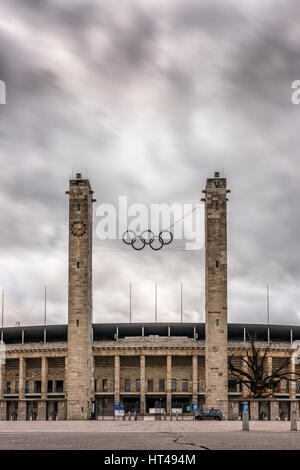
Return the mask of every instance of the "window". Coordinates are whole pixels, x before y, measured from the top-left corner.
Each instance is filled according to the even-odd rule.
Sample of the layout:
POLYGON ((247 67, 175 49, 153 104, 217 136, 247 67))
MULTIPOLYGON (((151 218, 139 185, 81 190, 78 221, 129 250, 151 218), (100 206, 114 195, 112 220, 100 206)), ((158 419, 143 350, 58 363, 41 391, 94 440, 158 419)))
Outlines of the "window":
POLYGON ((141 381, 140 379, 136 379, 136 391, 139 392, 140 392, 141 386, 141 381))
POLYGON ((25 386, 25 393, 29 393, 30 385, 29 381, 26 381, 25 386))
POLYGON ((300 382, 296 382, 296 393, 300 393, 300 382))
POLYGON ((97 391, 97 380, 95 380, 94 383, 94 389, 96 393, 97 391))
POLYGON ((64 389, 64 381, 62 380, 57 380, 56 382, 55 380, 55 384, 56 392, 59 393, 63 393, 64 389))
POLYGON ((219 204, 217 201, 215 205, 216 210, 220 209, 219 208, 219 204))
POLYGON ((160 392, 164 392, 165 390, 165 380, 163 379, 159 379, 159 390, 160 392))
POLYGON ((231 380, 229 380, 228 383, 228 392, 236 392, 237 390, 237 385, 235 381, 231 380))
POLYGON ((186 379, 182 379, 182 392, 188 392, 188 380, 186 379))
POLYGON ((79 320, 76 320, 76 326, 79 327, 79 320))
POLYGON ((77 209, 79 213, 80 210, 80 204, 78 204, 77 209))
POLYGON ((53 382, 54 381, 50 380, 48 382, 48 393, 53 393, 53 382))
POLYGON ((176 392, 176 379, 172 379, 171 384, 171 386, 172 392, 176 392))
POLYGON ((77 262, 77 269, 81 268, 80 267, 80 262, 77 262))
POLYGON ((200 392, 200 382, 198 378, 197 383, 197 392, 200 392))
POLYGON ((41 381, 34 381, 34 393, 41 393, 41 381))
POLYGON ((216 319, 216 325, 218 328, 219 324, 219 319, 216 319))
POLYGON ((130 392, 130 379, 125 379, 125 390, 126 392, 130 392))
POLYGON ((8 382, 6 384, 6 393, 9 394, 11 393, 11 384, 12 383, 8 382))
POLYGON ((102 390, 103 392, 107 392, 108 390, 108 381, 107 379, 103 379, 102 382, 102 390))
POLYGON ((220 261, 216 260, 216 268, 220 267, 219 266, 219 262, 220 261))
POLYGON ((17 380, 15 383, 15 393, 18 394, 19 392, 19 383, 17 380))
POLYGON ((148 392, 153 392, 153 379, 148 379, 148 392))

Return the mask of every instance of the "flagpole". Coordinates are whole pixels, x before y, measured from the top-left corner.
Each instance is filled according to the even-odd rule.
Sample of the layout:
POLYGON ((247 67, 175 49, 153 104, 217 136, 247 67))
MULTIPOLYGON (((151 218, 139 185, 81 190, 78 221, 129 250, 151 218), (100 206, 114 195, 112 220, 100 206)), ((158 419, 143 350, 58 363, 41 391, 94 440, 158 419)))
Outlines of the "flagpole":
POLYGON ((4 323, 4 290, 2 290, 2 319, 1 324, 3 329, 4 323))
POLYGON ((269 300, 269 286, 267 283, 267 322, 269 326, 270 323, 270 315, 269 300))
POLYGON ((44 297, 44 326, 46 326, 47 318, 47 286, 45 286, 44 297))
POLYGON ((183 286, 181 282, 180 296, 181 308, 181 324, 183 321, 183 286))

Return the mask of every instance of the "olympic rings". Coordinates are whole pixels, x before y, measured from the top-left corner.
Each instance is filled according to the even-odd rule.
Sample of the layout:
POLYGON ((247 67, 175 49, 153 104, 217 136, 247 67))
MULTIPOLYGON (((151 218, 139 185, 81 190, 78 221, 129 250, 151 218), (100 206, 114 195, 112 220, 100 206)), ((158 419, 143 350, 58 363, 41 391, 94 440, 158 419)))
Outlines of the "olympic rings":
POLYGON ((151 229, 142 231, 141 235, 137 235, 134 231, 130 230, 124 231, 122 238, 124 243, 133 246, 131 247, 137 251, 141 251, 147 244, 150 248, 155 251, 159 251, 165 245, 169 245, 173 240, 173 234, 167 230, 161 231, 158 236, 155 236, 151 229), (167 235, 167 238, 163 235, 167 235))

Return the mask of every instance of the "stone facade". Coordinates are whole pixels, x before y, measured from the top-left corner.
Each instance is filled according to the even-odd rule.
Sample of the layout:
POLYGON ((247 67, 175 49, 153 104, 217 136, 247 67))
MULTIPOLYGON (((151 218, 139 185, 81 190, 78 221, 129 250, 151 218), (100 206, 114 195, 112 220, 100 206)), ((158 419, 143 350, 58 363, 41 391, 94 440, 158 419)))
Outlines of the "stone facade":
MULTIPOLYGON (((226 180, 217 176, 208 179, 205 191, 206 225, 206 320, 205 337, 198 338, 195 332, 188 335, 185 324, 176 325, 177 335, 169 334, 173 326, 163 327, 163 335, 151 334, 139 336, 133 333, 127 337, 112 333, 110 338, 105 337, 105 324, 99 339, 93 338, 92 309, 92 191, 88 180, 82 180, 79 174, 76 179, 70 181, 69 196, 69 301, 68 334, 65 339, 47 341, 47 335, 43 333, 43 340, 29 341, 14 328, 4 334, 4 339, 14 337, 12 341, 6 341, 6 364, 0 364, 0 420, 57 420, 94 419, 114 415, 114 404, 118 403, 124 406, 126 412, 152 413, 157 408, 169 414, 171 410, 180 410, 184 413, 192 414, 192 406, 221 408, 225 418, 240 419, 244 390, 228 388, 231 379, 228 375, 227 360, 229 355, 233 361, 239 361, 238 357, 246 355, 249 345, 245 340, 227 340, 227 254, 226 213, 227 196, 226 180)), ((293 383, 289 388, 284 380, 272 400, 258 401, 249 400, 250 419, 288 419, 291 411, 296 410, 299 419, 299 388, 293 383)), ((268 373, 279 366, 286 357, 291 358, 293 353, 291 328, 291 342, 286 339, 275 343, 259 342, 261 349, 270 346, 267 362, 268 373)), ((291 374, 300 373, 300 366, 291 363, 288 370, 291 374)))
POLYGON ((205 205, 205 276, 206 280, 205 289, 206 304, 205 309, 205 331, 206 343, 205 347, 206 367, 206 406, 220 409, 226 418, 228 414, 228 395, 227 350, 227 197, 226 178, 219 178, 217 172, 214 178, 209 178, 206 184, 204 201, 205 205))
POLYGON ((67 415, 69 420, 76 419, 89 419, 92 411, 91 389, 92 363, 92 234, 93 230, 92 215, 93 192, 88 180, 83 180, 79 174, 75 180, 70 180, 69 191, 69 301, 68 312, 68 351, 67 374, 67 415))

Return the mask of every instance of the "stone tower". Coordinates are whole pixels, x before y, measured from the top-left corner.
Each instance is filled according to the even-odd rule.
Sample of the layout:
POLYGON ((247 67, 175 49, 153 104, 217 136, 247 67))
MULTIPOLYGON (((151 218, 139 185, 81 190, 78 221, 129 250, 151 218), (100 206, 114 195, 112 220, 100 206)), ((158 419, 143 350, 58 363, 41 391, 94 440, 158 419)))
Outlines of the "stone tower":
POLYGON ((205 201, 205 284, 206 311, 205 328, 205 360, 206 382, 206 408, 214 407, 221 410, 226 420, 228 416, 228 381, 227 348, 227 199, 226 178, 219 178, 219 173, 215 171, 214 178, 208 178, 206 184, 204 201, 205 201))
POLYGON ((76 179, 69 182, 69 220, 69 272, 68 295, 68 355, 66 367, 67 385, 67 420, 85 420, 91 417, 91 396, 92 386, 91 382, 92 372, 92 233, 93 229, 92 214, 93 193, 88 179, 82 179, 81 174, 77 174, 76 179))

